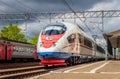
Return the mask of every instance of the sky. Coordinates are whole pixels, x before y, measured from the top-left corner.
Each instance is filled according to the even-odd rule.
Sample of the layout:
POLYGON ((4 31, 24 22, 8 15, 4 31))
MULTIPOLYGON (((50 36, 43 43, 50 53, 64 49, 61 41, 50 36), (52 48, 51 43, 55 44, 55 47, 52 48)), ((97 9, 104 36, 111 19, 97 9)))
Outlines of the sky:
MULTIPOLYGON (((68 6, 69 5, 66 5, 65 1, 71 6, 74 11, 86 11, 103 10, 120 10, 120 0, 0 0, 0 14, 13 13, 22 13, 39 12, 66 12, 71 11, 68 6)), ((85 31, 88 35, 97 35, 97 38, 101 40, 99 41, 103 41, 103 39, 102 34, 105 33, 120 29, 120 17, 118 18, 110 18, 104 19, 104 32, 100 31, 101 28, 102 30, 102 26, 99 24, 94 24, 89 22, 93 21, 91 22, 101 21, 101 19, 88 19, 87 18, 86 23, 93 32, 91 33, 82 22, 78 21, 77 21, 85 31)), ((35 19, 37 20, 27 20, 26 22, 24 21, 11 21, 14 23, 18 23, 21 29, 22 27, 23 31, 25 34, 26 32, 27 37, 30 38, 35 35, 38 35, 42 28, 48 23, 49 23, 49 20, 39 20, 35 19), (24 32, 24 30, 25 30, 27 31, 24 32), (27 26, 27 30, 26 28, 27 26)), ((9 21, 0 21, 0 30, 3 26, 7 26, 9 23, 9 21)), ((65 20, 66 22, 70 22, 70 20, 65 20)), ((55 20, 51 21, 53 22, 57 21, 55 20)))
MULTIPOLYGON (((16 12, 14 13, 19 12, 17 13, 22 12, 20 13, 27 12, 34 12, 32 11, 39 12, 49 12, 47 11, 51 12, 58 11, 56 12, 65 11, 69 11, 69 9, 65 3, 65 1, 63 0, 0 0, 0 5, 1 9, 0 7, 1 12, 0 13, 11 13, 16 12)), ((103 0, 65 0, 76 10, 84 10, 88 9, 94 5, 100 2, 105 1, 103 0)))

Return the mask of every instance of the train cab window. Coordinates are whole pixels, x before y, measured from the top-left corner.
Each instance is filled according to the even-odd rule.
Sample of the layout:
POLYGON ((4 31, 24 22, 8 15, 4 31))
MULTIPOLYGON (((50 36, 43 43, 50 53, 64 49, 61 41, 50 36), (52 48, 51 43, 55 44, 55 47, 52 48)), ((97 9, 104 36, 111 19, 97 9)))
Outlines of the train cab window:
POLYGON ((74 43, 75 42, 76 34, 72 34, 69 36, 68 37, 67 39, 69 43, 74 43))
POLYGON ((63 25, 48 25, 42 32, 43 35, 55 35, 62 34, 66 31, 66 27, 63 25))

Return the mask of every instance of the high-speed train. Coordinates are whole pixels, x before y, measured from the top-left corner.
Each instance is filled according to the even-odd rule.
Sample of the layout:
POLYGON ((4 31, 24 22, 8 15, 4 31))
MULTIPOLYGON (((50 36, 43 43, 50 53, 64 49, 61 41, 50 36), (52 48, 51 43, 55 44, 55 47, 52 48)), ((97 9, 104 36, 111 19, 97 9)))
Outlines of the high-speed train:
POLYGON ((40 33, 38 41, 37 49, 37 53, 41 59, 40 65, 41 64, 45 66, 53 65, 51 66, 58 65, 68 65, 77 64, 83 62, 91 61, 100 59, 104 59, 105 57, 105 50, 92 39, 93 38, 84 33, 80 27, 71 23, 62 22, 60 23, 52 23, 47 25, 40 33))

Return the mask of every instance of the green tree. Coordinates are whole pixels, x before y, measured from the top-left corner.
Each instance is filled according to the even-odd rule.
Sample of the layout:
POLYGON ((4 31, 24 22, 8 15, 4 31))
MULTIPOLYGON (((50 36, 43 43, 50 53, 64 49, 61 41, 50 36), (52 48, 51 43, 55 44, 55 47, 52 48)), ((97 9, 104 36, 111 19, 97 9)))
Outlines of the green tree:
POLYGON ((26 42, 28 40, 24 37, 26 36, 22 33, 21 34, 21 30, 16 23, 14 26, 11 22, 9 25, 10 26, 4 26, 1 31, 0 34, 1 39, 2 38, 6 38, 6 39, 18 41, 22 42, 26 42))
POLYGON ((33 45, 37 45, 39 35, 35 35, 37 36, 32 37, 30 41, 30 43, 35 44, 33 45))
POLYGON ((120 48, 118 48, 118 52, 120 52, 120 48))

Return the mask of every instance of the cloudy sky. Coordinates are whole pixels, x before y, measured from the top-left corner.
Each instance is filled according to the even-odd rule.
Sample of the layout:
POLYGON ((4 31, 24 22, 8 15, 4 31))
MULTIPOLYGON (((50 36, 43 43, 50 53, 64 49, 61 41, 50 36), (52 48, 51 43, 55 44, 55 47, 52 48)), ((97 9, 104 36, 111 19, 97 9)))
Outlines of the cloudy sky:
MULTIPOLYGON (((67 4, 66 6, 65 0, 0 0, 0 14, 9 13, 21 13, 38 12, 64 12, 71 11, 68 6, 67 4)), ((74 11, 78 11, 99 10, 120 10, 120 0, 66 0, 67 3, 71 6, 74 11)), ((101 21, 101 19, 88 19, 87 18, 86 23, 93 32, 91 33, 82 22, 76 21, 82 26, 80 27, 84 28, 85 32, 90 35, 97 35, 99 39, 102 39, 102 35, 101 34, 113 31, 119 29, 120 29, 120 17, 118 18, 110 18, 104 19, 104 32, 100 31, 102 28, 101 24, 94 24, 89 22, 93 21, 91 22, 101 21)), ((48 20, 37 20, 37 19, 33 21, 31 20, 30 22, 29 20, 25 22, 26 21, 13 21, 13 23, 15 23, 17 22, 21 28, 25 29, 26 27, 26 22, 27 24, 27 36, 30 37, 31 37, 35 35, 39 34, 40 30, 50 21, 48 20)), ((9 21, 0 21, 0 28, 2 28, 4 26, 9 24, 9 21)), ((64 20, 67 21, 69 22, 69 20, 64 20)), ((53 22, 55 21, 54 19, 53 22)))

